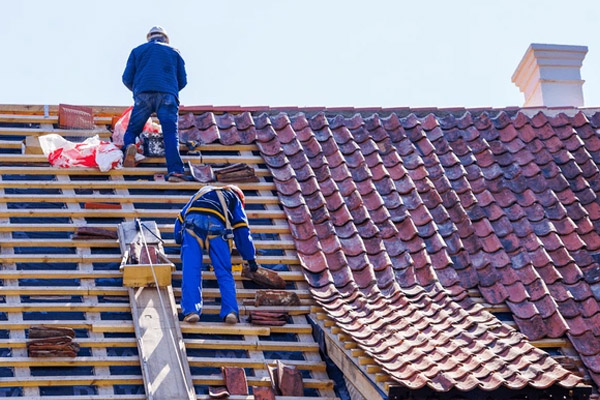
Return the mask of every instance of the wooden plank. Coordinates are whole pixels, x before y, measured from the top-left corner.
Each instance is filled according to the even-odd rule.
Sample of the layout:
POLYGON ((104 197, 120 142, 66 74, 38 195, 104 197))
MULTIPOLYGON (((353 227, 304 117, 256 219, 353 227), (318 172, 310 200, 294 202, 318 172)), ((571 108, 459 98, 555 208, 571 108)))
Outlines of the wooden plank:
POLYGON ((57 134, 64 137, 78 137, 85 138, 97 135, 101 138, 108 138, 111 136, 111 132, 104 128, 92 129, 93 130, 73 129, 53 129, 31 128, 14 128, 0 127, 0 136, 40 136, 50 134, 57 134))
MULTIPOLYGON (((74 232, 81 225, 70 222, 65 224, 57 223, 37 223, 25 224, 21 223, 5 224, 0 224, 0 232, 14 232, 18 231, 33 232, 74 232)), ((268 233, 279 234, 290 233, 288 224, 263 225, 253 225, 250 226, 252 232, 259 233, 268 233)), ((116 229, 115 224, 107 224, 91 223, 84 225, 88 227, 100 228, 112 230, 116 229)), ((161 232, 172 232, 174 228, 174 224, 159 224, 158 226, 161 232)))
MULTIPOLYGON (((0 357, 0 367, 42 367, 83 366, 138 366, 140 361, 138 356, 108 356, 103 357, 0 357)), ((274 367, 277 360, 273 359, 260 360, 249 358, 200 357, 187 357, 190 366, 199 367, 214 367, 218 368, 222 366, 258 369, 265 368, 265 363, 274 367)), ((326 371, 326 366, 325 361, 285 360, 286 365, 294 366, 300 370, 315 371, 326 371)))
POLYGON ((137 287, 144 287, 156 285, 156 286, 161 287, 170 286, 171 284, 172 271, 174 268, 174 264, 157 264, 153 265, 147 264, 130 265, 132 264, 123 266, 122 270, 123 274, 123 286, 136 288, 137 287))
POLYGON ((24 146, 23 142, 21 141, 4 140, 0 140, 0 148, 3 149, 18 149, 22 150, 24 146))
MULTIPOLYGON (((13 123, 46 124, 58 124, 58 115, 35 115, 13 114, 0 114, 0 123, 13 123)), ((94 123, 97 125, 107 125, 112 123, 112 117, 96 116, 94 118, 94 123)))
MULTIPOLYGON (((0 312, 130 312, 130 305, 122 303, 101 303, 97 304, 75 303, 70 303, 23 303, 18 305, 6 304, 0 304, 0 312)), ((242 306, 240 309, 240 315, 247 315, 252 311, 258 310, 263 311, 282 311, 287 312, 291 315, 305 315, 310 313, 310 306, 306 305, 304 306, 262 306, 258 307, 252 306, 242 306)), ((210 314, 212 315, 219 314, 220 306, 214 305, 203 305, 202 310, 203 314, 210 314)))
MULTIPOLYGON (((243 335, 248 334, 262 336, 268 336, 271 332, 276 333, 312 333, 311 325, 307 324, 289 324, 282 326, 257 326, 244 323, 239 323, 235 325, 231 325, 224 323, 187 323, 183 322, 180 324, 182 332, 187 333, 217 334, 232 335, 243 335)), ((134 327, 132 321, 100 321, 92 323, 85 321, 61 320, 29 320, 27 321, 18 321, 13 323, 7 322, 3 322, 3 329, 11 330, 20 329, 27 329, 33 325, 40 325, 63 326, 70 327, 74 329, 90 329, 94 332, 134 332, 134 327)))
MULTIPOLYGON (((42 209, 12 209, 4 211, 0 211, 0 217, 48 217, 53 218, 62 217, 85 218, 171 218, 175 219, 179 214, 180 210, 176 209, 171 210, 159 209, 137 209, 133 210, 113 209, 85 209, 81 210, 59 209, 42 209)), ((246 210, 247 218, 268 219, 285 219, 286 216, 283 210, 246 210)))
MULTIPOLYGON (((81 271, 79 270, 0 270, 0 279, 88 279, 111 278, 117 278, 121 277, 121 272, 117 270, 108 271, 104 270, 81 271)), ((304 274, 300 271, 296 270, 294 271, 278 271, 278 275, 286 281, 298 282, 299 281, 304 281, 304 274)), ((213 271, 203 271, 202 276, 203 280, 215 280, 216 277, 213 271)), ((172 271, 172 277, 181 279, 182 275, 182 271, 172 271)), ((234 280, 243 280, 240 274, 234 274, 234 280)))
MULTIPOLYGON (((25 154, 43 154, 39 141, 38 136, 27 136, 25 142, 25 154)), ((201 152, 220 151, 225 150, 222 145, 199 145, 193 150, 201 152)), ((258 151, 258 147, 253 144, 249 145, 234 145, 225 149, 228 151, 232 151, 251 150, 258 151)), ((188 151, 188 146, 180 143, 179 148, 181 153, 184 154, 188 151)))
MULTIPOLYGON (((105 202, 126 204, 141 203, 179 204, 183 207, 190 199, 190 196, 168 195, 170 196, 142 195, 138 195, 134 194, 121 196, 117 195, 103 194, 87 195, 67 196, 63 194, 49 195, 22 195, 4 195, 1 200, 8 203, 17 202, 37 202, 46 203, 51 202, 68 203, 105 202)), ((249 196, 245 198, 246 204, 279 204, 279 200, 277 196, 249 196)))
MULTIPOLYGON (((8 248, 21 247, 25 248, 40 247, 65 248, 70 248, 75 247, 80 248, 114 248, 118 247, 118 240, 108 239, 93 239, 89 240, 65 239, 7 239, 2 242, 2 246, 8 248)), ((256 249, 267 249, 290 250, 295 250, 295 245, 293 241, 289 240, 253 240, 256 249)), ((181 245, 176 244, 174 240, 165 239, 163 243, 164 247, 178 247, 181 245)), ((0 271, 1 276, 2 271, 0 271)))
MULTIPOLYGON (((318 344, 314 342, 307 343, 303 342, 267 341, 257 339, 251 340, 243 340, 224 340, 202 339, 183 339, 187 349, 238 350, 261 351, 282 351, 305 352, 318 352, 319 348, 318 344)), ((95 339, 83 338, 77 338, 77 342, 81 347, 100 348, 123 347, 136 347, 136 342, 134 338, 99 338, 95 339)), ((26 348, 27 338, 18 338, 16 339, 0 339, 0 347, 4 348, 21 349, 26 348)))
MULTIPOLYGON (((63 168, 53 167, 49 166, 3 166, 3 171, 8 175, 64 175, 107 176, 151 176, 157 173, 165 173, 164 167, 143 166, 145 168, 129 168, 113 169, 106 172, 102 172, 96 168, 85 168, 81 167, 75 168, 63 168)), ((267 176, 271 176, 269 169, 254 166, 255 174, 260 177, 267 176)), ((200 164, 200 157, 190 160, 194 164, 200 164)))
MULTIPOLYGON (((195 394, 187 356, 179 325, 173 292, 170 286, 149 289, 139 288, 132 288, 128 289, 134 328, 136 334, 139 357, 144 380, 145 392, 150 399, 195 399, 195 394)), ((121 236, 122 244, 127 245, 126 236, 121 236)))
MULTIPOLYGON (((245 163, 251 165, 264 164, 264 159, 260 156, 211 155, 195 156, 182 155, 181 157, 183 162, 186 163, 190 161, 197 164, 199 160, 204 163, 208 164, 223 163, 245 163)), ((35 163, 47 163, 48 161, 47 157, 42 154, 0 154, 0 163, 22 163, 26 162, 35 163)), ((140 165, 149 164, 165 164, 165 157, 148 157, 142 161, 140 165)), ((18 135, 18 133, 10 133, 12 135, 18 135)), ((56 132, 47 132, 51 134, 56 132)), ((105 136, 100 134, 101 138, 105 136)), ((73 168, 75 172, 78 169, 73 168)), ((4 133, 0 132, 0 136, 4 133)), ((9 133, 5 133, 3 134, 8 135, 9 133)), ((6 128, 0 128, 1 129, 8 129, 6 128)))
MULTIPOLYGON (((0 112, 7 114, 19 114, 42 115, 48 114, 51 115, 57 115, 59 109, 59 105, 33 105, 11 104, 2 104, 0 107, 0 112)), ((129 107, 125 106, 109 106, 87 105, 80 105, 87 107, 92 108, 94 116, 102 116, 106 117, 119 116, 129 107)))
MULTIPOLYGON (((85 257, 80 255, 66 254, 54 254, 50 255, 38 254, 9 254, 7 255, 0 255, 0 262, 13 263, 34 262, 39 263, 64 262, 71 263, 94 262, 119 262, 121 258, 119 255, 96 254, 85 257)), ((292 256, 259 256, 255 259, 261 264, 276 264, 299 265, 299 258, 292 256)), ((168 258, 172 263, 180 262, 180 255, 169 255, 168 258)), ((233 264, 241 264, 243 260, 240 256, 235 256, 231 258, 233 264)), ((203 255, 203 263, 210 263, 210 259, 208 255, 203 255)))
POLYGON ((360 369, 348 353, 348 352, 324 326, 322 321, 316 320, 314 321, 320 325, 324 335, 325 343, 328 355, 343 373, 346 379, 350 381, 364 398, 371 400, 385 400, 371 379, 369 379, 364 371, 360 369))
MULTIPOLYGON (((13 368, 13 380, 18 380, 29 377, 31 374, 30 368, 17 368, 13 368)), ((4 296, 4 302, 9 305, 20 305, 22 297, 18 294, 4 296)), ((17 324, 23 321, 23 315, 20 313, 6 313, 7 323, 13 323, 17 324)), ((25 339, 25 329, 16 329, 9 332, 9 337, 13 339, 25 339)), ((39 388, 22 388, 22 396, 39 396, 40 393, 39 388)), ((17 357, 29 355, 26 348, 15 349, 10 354, 17 357)), ((17 265, 12 263, 3 263, 1 270, 17 270, 17 265)), ((0 246, 0 254, 14 254, 14 249, 0 246)), ((10 227, 10 220, 7 218, 0 218, 0 226, 6 226, 10 227)), ((2 285, 17 285, 20 283, 16 280, 4 280, 2 285)), ((0 235, 0 239, 9 238, 11 234, 3 231, 0 235)), ((0 210, 7 209, 7 204, 0 202, 0 210)), ((0 194, 3 195, 5 194, 4 190, 0 189, 0 194)), ((0 182, 4 179, 0 173, 0 182)))
MULTIPOLYGON (((32 180, 18 181, 5 181, 0 181, 0 188, 26 188, 63 189, 144 189, 169 190, 181 189, 186 190, 197 190, 206 185, 197 182, 166 182, 144 181, 93 181, 95 180, 62 182, 54 181, 36 181, 32 180)), ((276 191, 275 184, 269 182, 252 182, 248 183, 237 183, 241 190, 263 190, 276 191)), ((0 163, 2 163, 2 158, 0 155, 0 163)))
MULTIPOLYGON (((59 286, 53 287, 36 287, 16 286, 8 287, 0 287, 0 295, 31 295, 35 296, 78 295, 91 295, 114 296, 127 296, 126 288, 118 287, 102 287, 88 288, 59 286)), ((255 295, 255 289, 240 289, 236 291, 238 299, 251 298, 253 299, 255 295)), ((220 294, 219 289, 207 288, 203 288, 203 295, 207 298, 219 298, 220 294)), ((294 292, 302 299, 312 299, 309 290, 288 290, 294 292)), ((176 295, 180 295, 181 290, 175 287, 174 291, 176 295)))
MULTIPOLYGON (((141 376, 137 375, 91 376, 61 376, 58 380, 56 376, 44 377, 28 377, 21 379, 16 383, 14 377, 4 378, 0 378, 0 387, 38 387, 42 386, 46 387, 51 386, 87 386, 91 385, 98 386, 131 385, 139 385, 143 384, 143 380, 141 376)), ((222 377, 211 375, 207 376, 201 375, 192 375, 194 385, 212 385, 225 386, 222 377)), ((305 388, 314 389, 333 389, 333 381, 329 380, 321 380, 306 378, 302 380, 305 388)), ((248 386, 271 386, 270 378, 266 377, 262 378, 256 378, 248 375, 247 380, 248 386)), ((311 399, 319 399, 316 397, 311 397, 311 399)))

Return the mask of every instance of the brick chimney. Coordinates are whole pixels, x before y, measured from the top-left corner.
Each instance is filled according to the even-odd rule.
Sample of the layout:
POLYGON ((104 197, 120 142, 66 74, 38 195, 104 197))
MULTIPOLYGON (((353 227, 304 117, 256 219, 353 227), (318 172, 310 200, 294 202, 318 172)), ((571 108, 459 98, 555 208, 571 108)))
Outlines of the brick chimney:
POLYGON ((581 78, 580 69, 584 58, 588 51, 587 46, 576 46, 532 43, 528 48, 512 77, 512 81, 517 85, 525 97, 524 107, 532 107, 541 106, 552 107, 571 106, 580 107, 584 105, 582 86, 584 82, 581 78))

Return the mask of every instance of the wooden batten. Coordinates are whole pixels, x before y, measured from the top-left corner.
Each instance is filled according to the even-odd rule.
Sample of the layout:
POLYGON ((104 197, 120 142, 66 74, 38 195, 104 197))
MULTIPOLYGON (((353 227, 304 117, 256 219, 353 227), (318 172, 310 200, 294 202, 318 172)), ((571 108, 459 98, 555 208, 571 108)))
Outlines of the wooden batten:
MULTIPOLYGON (((337 400, 306 316, 314 304, 306 285, 285 214, 282 210, 270 173, 255 144, 243 145, 199 144, 191 154, 181 147, 184 162, 217 166, 224 163, 246 163, 253 168, 260 181, 239 183, 246 194, 247 210, 258 253, 258 262, 267 266, 284 264, 288 270, 279 272, 290 290, 300 297, 301 305, 285 307, 256 307, 253 302, 256 292, 238 272, 234 273, 240 310, 240 323, 232 325, 214 321, 220 309, 214 271, 203 271, 202 277, 209 285, 203 289, 204 304, 201 323, 178 322, 180 309, 175 302, 182 290, 168 285, 183 278, 181 270, 174 270, 172 265, 181 263, 172 235, 174 218, 194 191, 206 184, 196 182, 165 182, 152 177, 165 173, 164 158, 149 158, 137 167, 102 172, 92 168, 57 168, 49 166, 39 147, 39 136, 54 132, 76 142, 97 134, 105 140, 112 134, 106 126, 124 110, 117 107, 93 107, 95 129, 56 129, 58 107, 0 105, 0 123, 11 124, 0 127, 0 149, 7 149, 0 157, 3 172, 0 178, 0 263, 1 295, 9 301, 0 305, 0 311, 10 316, 2 325, 9 335, 0 339, 0 347, 12 350, 0 364, 15 369, 14 377, 0 377, 0 387, 17 387, 23 400, 44 398, 66 400, 134 400, 160 398, 151 377, 160 367, 160 357, 202 368, 217 368, 222 365, 242 367, 253 372, 248 375, 248 385, 271 386, 266 367, 276 361, 266 352, 289 352, 295 355, 286 361, 305 372, 304 388, 317 392, 310 397, 277 396, 278 400, 337 400), (115 251, 120 242, 113 239, 74 239, 70 236, 81 227, 117 230, 116 220, 130 222, 136 218, 146 221, 162 218, 155 228, 168 238, 160 245, 168 252, 168 261, 153 263, 154 275, 147 264, 124 264, 122 269, 104 267, 122 261, 115 251), (26 331, 35 324, 75 328, 82 333, 76 340, 85 353, 73 358, 31 358, 27 356, 26 331), (247 315, 254 310, 288 312, 290 322, 282 326, 261 326, 247 323, 247 315), (94 394, 51 395, 46 392, 57 386, 89 386, 94 394), (112 371, 114 367, 139 366, 143 372, 127 375, 112 371), (59 367, 91 369, 89 376, 58 372, 59 367), (122 394, 123 388, 144 385, 147 395, 122 394), (35 368, 57 369, 56 376, 36 376, 29 371, 35 368), (191 351, 223 352, 227 357, 201 357, 191 351), (87 207, 87 203, 111 204, 119 207, 99 209, 87 207), (165 320, 157 293, 162 294, 169 315, 165 320), (158 319, 160 327, 143 324, 158 319), (48 286, 31 283, 39 280, 48 280, 48 286), (36 269, 16 267, 35 263, 36 269), (137 356, 126 353, 137 346, 137 356), (147 350, 149 345, 156 349, 151 355, 147 350), (191 357, 174 357, 184 352, 191 357), (177 346, 169 345, 174 337, 177 346), (51 249, 41 253, 37 248, 51 249), (114 355, 115 350, 126 355, 114 355)), ((185 374, 190 385, 224 385, 222 376, 185 374)), ((173 395, 174 389, 168 384, 172 398, 194 398, 208 400, 208 395, 197 395, 179 384, 185 393, 173 395)), ((252 400, 252 396, 233 396, 230 400, 252 400)), ((241 262, 240 256, 234 256, 233 263, 241 262)), ((206 254, 201 261, 210 263, 206 254)))
POLYGON ((130 265, 124 265, 121 269, 123 273, 123 286, 130 287, 139 287, 156 286, 161 287, 170 286, 172 273, 175 269, 175 265, 168 263, 170 264, 160 264, 152 265, 148 264, 130 265))

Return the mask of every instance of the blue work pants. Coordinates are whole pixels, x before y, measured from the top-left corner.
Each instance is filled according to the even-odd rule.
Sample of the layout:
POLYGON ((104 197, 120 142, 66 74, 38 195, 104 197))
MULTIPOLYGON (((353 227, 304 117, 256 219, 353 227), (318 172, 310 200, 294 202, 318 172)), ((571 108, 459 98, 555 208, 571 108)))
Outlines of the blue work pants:
POLYGON ((183 270, 181 306, 184 315, 194 312, 200 314, 202 307, 202 279, 201 275, 203 250, 208 238, 208 253, 217 279, 221 297, 221 305, 220 316, 223 320, 231 311, 239 316, 239 311, 236 296, 235 282, 232 274, 231 253, 228 241, 219 236, 214 234, 225 230, 224 224, 217 218, 210 215, 194 214, 188 216, 183 234, 183 239, 181 250, 183 270), (189 225, 193 225, 197 229, 191 229, 189 225))
POLYGON ((152 92, 150 93, 140 93, 134 97, 134 104, 129 122, 124 138, 124 149, 131 144, 135 144, 136 139, 141 133, 146 122, 153 112, 155 111, 162 127, 165 150, 165 154, 168 172, 183 173, 184 169, 183 163, 179 153, 178 122, 178 102, 176 97, 170 93, 152 92))

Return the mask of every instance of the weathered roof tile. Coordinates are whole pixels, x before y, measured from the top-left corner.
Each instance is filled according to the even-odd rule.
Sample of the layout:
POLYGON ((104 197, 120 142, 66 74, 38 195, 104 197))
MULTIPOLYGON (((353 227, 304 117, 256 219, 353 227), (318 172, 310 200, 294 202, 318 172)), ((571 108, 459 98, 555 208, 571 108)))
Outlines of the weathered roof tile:
POLYGON ((517 389, 529 386, 544 388, 556 383, 570 388, 581 381, 519 335, 470 303, 456 302, 448 293, 461 293, 476 286, 487 301, 495 305, 506 301, 520 330, 532 340, 569 334, 594 378, 599 377, 600 333, 585 328, 597 324, 600 307, 594 293, 599 292, 600 268, 588 252, 600 248, 596 231, 600 224, 600 207, 594 192, 599 186, 600 137, 584 114, 548 116, 540 112, 530 119, 523 112, 474 115, 468 111, 461 117, 428 115, 421 119, 413 114, 401 118, 396 114, 347 117, 320 113, 307 119, 302 113, 290 119, 287 115, 216 117, 209 113, 195 120, 196 128, 217 128, 210 140, 244 138, 238 131, 255 130, 257 145, 272 171, 309 284, 316 299, 349 335, 395 380, 407 387, 439 390, 483 388, 490 391, 501 386, 517 389), (392 307, 384 298, 392 294, 403 307, 392 307), (468 334, 456 327, 470 327, 468 334), (460 310, 469 303, 469 313, 460 310), (444 304, 451 314, 436 304, 444 304))

